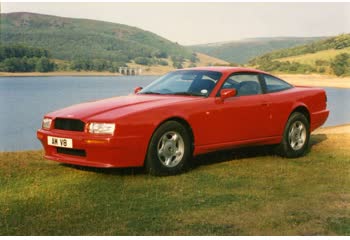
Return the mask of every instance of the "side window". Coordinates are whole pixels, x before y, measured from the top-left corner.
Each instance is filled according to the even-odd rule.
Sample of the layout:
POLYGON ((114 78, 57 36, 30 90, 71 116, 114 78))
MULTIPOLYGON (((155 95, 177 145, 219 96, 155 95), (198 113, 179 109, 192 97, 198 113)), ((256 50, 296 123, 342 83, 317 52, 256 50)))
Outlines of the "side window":
POLYGON ((258 75, 254 74, 247 74, 241 73, 243 74, 236 74, 231 76, 227 79, 223 85, 222 89, 229 88, 235 88, 237 91, 237 96, 243 96, 260 94, 262 93, 261 86, 259 80, 258 75))
POLYGON ((266 85, 266 89, 268 93, 281 91, 284 90, 292 88, 292 85, 288 84, 288 83, 281 80, 272 76, 268 75, 264 75, 264 77, 266 85))

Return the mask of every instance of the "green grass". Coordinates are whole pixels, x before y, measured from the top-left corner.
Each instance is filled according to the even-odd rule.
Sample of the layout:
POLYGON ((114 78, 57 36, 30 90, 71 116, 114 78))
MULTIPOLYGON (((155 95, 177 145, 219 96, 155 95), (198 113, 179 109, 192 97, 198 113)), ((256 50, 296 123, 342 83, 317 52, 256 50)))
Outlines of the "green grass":
POLYGON ((312 66, 316 66, 315 65, 316 60, 320 60, 329 61, 333 60, 338 54, 346 53, 350 54, 350 47, 342 49, 331 49, 327 50, 319 51, 315 53, 310 53, 302 55, 295 56, 282 58, 276 59, 278 61, 284 61, 297 62, 303 64, 307 64, 312 66))
POLYGON ((162 177, 149 176, 139 169, 117 169, 105 170, 74 167, 44 160, 41 151, 17 152, 0 153, 0 235, 350 235, 350 139, 349 135, 313 135, 312 140, 313 146, 307 156, 297 159, 285 159, 272 155, 264 149, 249 149, 210 154, 199 158, 191 171, 178 176, 162 177))

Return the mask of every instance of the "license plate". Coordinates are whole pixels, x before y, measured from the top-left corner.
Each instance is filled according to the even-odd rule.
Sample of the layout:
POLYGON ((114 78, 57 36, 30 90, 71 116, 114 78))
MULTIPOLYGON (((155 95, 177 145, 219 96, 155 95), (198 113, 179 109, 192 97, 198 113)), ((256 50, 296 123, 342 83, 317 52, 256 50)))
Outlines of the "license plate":
POLYGON ((56 137, 48 136, 48 145, 60 147, 67 148, 73 148, 73 143, 72 139, 66 138, 60 138, 56 137))

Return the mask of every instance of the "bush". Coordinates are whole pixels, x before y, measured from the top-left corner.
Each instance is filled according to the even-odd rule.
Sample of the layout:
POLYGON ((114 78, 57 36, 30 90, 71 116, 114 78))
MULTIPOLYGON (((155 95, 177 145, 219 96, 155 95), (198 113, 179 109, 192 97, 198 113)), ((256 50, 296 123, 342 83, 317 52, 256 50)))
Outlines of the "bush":
POLYGON ((272 61, 268 59, 263 60, 265 61, 260 60, 259 63, 258 68, 268 72, 277 71, 289 73, 308 73, 317 71, 317 69, 316 69, 311 66, 307 64, 303 64, 296 62, 290 62, 288 61, 284 62, 276 61, 272 61))
POLYGON ((193 53, 191 56, 190 61, 193 63, 195 63, 199 61, 199 60, 196 53, 193 53))
POLYGON ((178 62, 174 62, 173 64, 173 68, 174 67, 177 69, 182 69, 183 67, 182 63, 178 62))
POLYGON ((145 65, 151 65, 152 62, 151 59, 144 57, 138 57, 134 59, 134 60, 136 64, 145 65))
POLYGON ((331 63, 331 68, 333 71, 335 75, 340 76, 345 75, 350 73, 350 55, 346 53, 342 53, 342 54, 337 55, 333 61, 331 63))
POLYGON ((168 62, 165 60, 160 60, 159 59, 158 64, 164 66, 168 66, 168 62))
POLYGON ((152 54, 153 57, 160 58, 167 58, 168 56, 168 54, 164 51, 158 51, 160 50, 156 51, 152 54))
POLYGON ((39 58, 35 65, 35 70, 39 72, 46 72, 53 71, 54 69, 54 65, 49 59, 45 57, 41 57, 40 60, 39 58))
POLYGON ((319 73, 325 73, 326 70, 325 67, 320 67, 318 70, 319 73))
POLYGON ((315 65, 318 66, 329 66, 330 65, 329 61, 323 60, 319 60, 319 59, 315 61, 315 65))

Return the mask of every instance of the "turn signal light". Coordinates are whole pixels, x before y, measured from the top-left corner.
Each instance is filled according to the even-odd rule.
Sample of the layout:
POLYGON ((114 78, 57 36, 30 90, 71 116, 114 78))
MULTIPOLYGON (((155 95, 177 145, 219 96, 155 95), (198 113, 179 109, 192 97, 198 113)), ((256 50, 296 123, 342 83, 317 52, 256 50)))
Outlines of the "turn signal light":
POLYGON ((37 133, 37 138, 41 140, 45 137, 44 136, 42 133, 38 132, 37 133))
POLYGON ((87 139, 83 141, 85 141, 85 143, 90 144, 101 144, 108 143, 108 140, 99 140, 91 139, 87 139))

